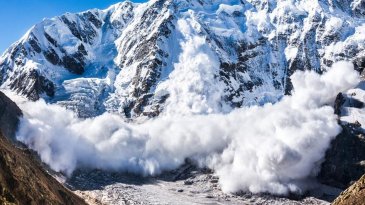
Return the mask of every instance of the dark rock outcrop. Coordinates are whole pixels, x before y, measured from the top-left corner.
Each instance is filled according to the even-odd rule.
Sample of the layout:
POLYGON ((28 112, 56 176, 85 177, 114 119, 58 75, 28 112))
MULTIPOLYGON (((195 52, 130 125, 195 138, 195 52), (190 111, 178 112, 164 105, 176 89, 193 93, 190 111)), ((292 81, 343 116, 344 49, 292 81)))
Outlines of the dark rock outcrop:
POLYGON ((346 188, 353 182, 360 178, 365 172, 365 135, 359 130, 359 126, 355 123, 356 124, 343 125, 343 130, 342 131, 331 144, 331 148, 326 152, 325 162, 322 164, 322 168, 320 173, 319 178, 321 182, 327 184, 337 187, 342 188, 346 188))
MULTIPOLYGON (((350 123, 343 122, 339 121, 343 129, 341 133, 332 141, 331 146, 326 153, 325 160, 322 166, 319 178, 321 182, 327 184, 344 189, 346 188, 352 183, 360 178, 365 172, 365 135, 364 131, 361 127, 361 124, 357 121, 350 123)), ((346 108, 354 108, 361 109, 364 105, 364 103, 354 98, 350 95, 339 93, 336 98, 334 106, 335 112, 338 116, 346 115, 346 108)))
POLYGON ((25 149, 21 149, 15 146, 12 141, 21 115, 21 112, 14 102, 13 102, 2 93, 0 91, 0 204, 15 204, 44 205, 48 204, 59 205, 68 204, 73 205, 81 205, 86 204, 83 200, 75 195, 47 173, 42 167, 39 162, 29 150, 25 149))
POLYGON ((335 113, 335 114, 339 116, 340 114, 341 116, 341 108, 343 104, 344 104, 346 100, 342 93, 339 93, 336 98, 335 101, 334 107, 335 113))
POLYGON ((21 117, 22 113, 18 106, 12 101, 4 94, 0 91, 0 129, 3 134, 13 140, 14 139, 15 141, 15 134, 19 121, 19 117, 21 117))
POLYGON ((45 93, 48 97, 53 97, 55 91, 55 87, 53 82, 49 80, 45 77, 41 75, 35 70, 31 70, 31 71, 23 73, 13 80, 10 85, 10 88, 21 94, 25 96, 29 99, 35 101, 39 99, 41 94, 45 93))

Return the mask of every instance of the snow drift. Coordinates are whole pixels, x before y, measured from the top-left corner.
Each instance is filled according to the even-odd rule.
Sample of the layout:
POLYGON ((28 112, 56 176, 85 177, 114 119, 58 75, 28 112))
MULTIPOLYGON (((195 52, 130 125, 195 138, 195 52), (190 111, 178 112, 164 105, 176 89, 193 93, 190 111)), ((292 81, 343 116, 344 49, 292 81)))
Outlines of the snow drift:
MULTIPOLYGON (((165 170, 175 169, 184 163, 188 157, 200 165, 212 168, 219 177, 224 192, 249 191, 254 193, 265 192, 276 194, 285 194, 302 191, 301 180, 316 174, 320 162, 331 141, 341 130, 331 104, 338 93, 354 86, 359 82, 359 76, 351 64, 342 62, 334 64, 333 68, 321 76, 313 71, 297 72, 291 77, 295 89, 292 96, 285 96, 279 103, 237 109, 227 114, 191 115, 162 115, 155 119, 139 124, 127 123, 119 116, 107 113, 97 117, 88 119, 78 119, 74 113, 59 106, 47 104, 42 100, 35 102, 18 102, 24 112, 17 138, 39 153, 41 159, 55 170, 71 174, 77 167, 84 166, 91 168, 125 171, 148 175, 156 175, 165 170)), ((170 109, 179 109, 178 103, 169 102, 170 109)))

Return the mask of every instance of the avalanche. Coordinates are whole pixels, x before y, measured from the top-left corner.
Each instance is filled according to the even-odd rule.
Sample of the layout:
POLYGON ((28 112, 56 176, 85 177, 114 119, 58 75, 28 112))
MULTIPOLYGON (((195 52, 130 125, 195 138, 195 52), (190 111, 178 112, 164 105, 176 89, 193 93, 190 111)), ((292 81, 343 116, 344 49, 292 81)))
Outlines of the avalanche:
POLYGON ((330 106, 338 92, 343 91, 357 84, 358 76, 352 67, 359 71, 364 69, 365 16, 364 7, 359 1, 343 0, 266 0, 151 0, 146 3, 140 4, 124 1, 103 10, 96 9, 74 14, 69 13, 43 21, 35 25, 0 57, 0 84, 2 89, 10 90, 35 102, 20 101, 20 106, 26 112, 17 138, 39 153, 43 161, 56 170, 70 174, 77 168, 83 166, 110 170, 128 171, 146 175, 154 175, 179 167, 187 157, 200 165, 213 169, 220 179, 221 186, 226 193, 242 190, 280 194, 303 191, 302 180, 314 175, 330 141, 341 130, 330 106), (344 60, 352 63, 335 63, 344 60))
POLYGON ((291 77, 295 89, 292 96, 286 96, 279 103, 237 109, 227 114, 216 114, 183 116, 173 114, 159 117, 141 124, 127 123, 119 116, 107 113, 94 118, 84 119, 77 118, 73 112, 56 105, 47 104, 43 100, 35 102, 18 102, 24 113, 17 139, 26 144, 40 155, 42 160, 56 170, 70 174, 78 167, 84 167, 133 172, 145 175, 156 175, 162 171, 176 169, 188 158, 202 166, 212 168, 219 179, 224 192, 250 191, 254 193, 267 192, 283 195, 293 192, 300 193, 306 188, 301 186, 307 177, 314 176, 330 142, 341 131, 333 108, 327 105, 332 103, 337 94, 356 85, 359 81, 359 76, 350 63, 337 63, 326 74, 320 75, 312 71, 303 72, 298 71, 291 77))

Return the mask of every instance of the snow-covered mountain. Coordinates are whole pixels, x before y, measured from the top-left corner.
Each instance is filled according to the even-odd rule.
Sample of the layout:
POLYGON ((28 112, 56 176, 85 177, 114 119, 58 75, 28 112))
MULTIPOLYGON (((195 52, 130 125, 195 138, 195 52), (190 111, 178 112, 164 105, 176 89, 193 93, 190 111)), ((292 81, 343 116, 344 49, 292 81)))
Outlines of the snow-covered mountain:
POLYGON ((34 26, 18 41, 9 48, 0 59, 0 82, 2 88, 9 88, 33 100, 43 98, 50 102, 60 104, 76 111, 83 117, 95 116, 106 111, 118 113, 127 118, 152 117, 159 115, 212 113, 227 112, 236 107, 275 102, 293 89, 289 77, 295 70, 307 69, 322 72, 329 68, 334 62, 341 60, 349 60, 354 62, 356 69, 361 71, 365 66, 365 2, 361 0, 170 0, 151 0, 147 3, 138 4, 127 1, 116 4, 104 10, 95 9, 75 14, 68 13, 51 19, 46 19, 34 26))

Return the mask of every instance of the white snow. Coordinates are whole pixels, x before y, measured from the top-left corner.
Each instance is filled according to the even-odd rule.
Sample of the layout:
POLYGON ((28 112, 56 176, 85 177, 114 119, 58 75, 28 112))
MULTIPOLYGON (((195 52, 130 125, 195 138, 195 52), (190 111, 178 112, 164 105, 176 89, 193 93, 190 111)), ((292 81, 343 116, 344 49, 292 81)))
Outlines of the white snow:
POLYGON ((179 62, 174 65, 174 69, 170 74, 167 80, 162 82, 157 86, 156 90, 157 96, 161 92, 161 96, 165 93, 169 93, 170 95, 166 103, 166 108, 164 113, 168 115, 179 113, 180 114, 201 114, 218 113, 223 111, 221 103, 221 99, 223 95, 223 85, 214 77, 219 71, 219 60, 209 48, 204 37, 198 35, 200 29, 194 21, 194 19, 180 19, 177 23, 178 29, 181 33, 182 39, 179 40, 182 48, 182 52, 179 58, 179 62))
MULTIPOLYGON (((268 102, 275 103, 283 96, 286 84, 287 68, 295 58, 303 59, 302 51, 311 51, 308 61, 315 70, 328 68, 323 59, 335 62, 341 60, 349 60, 362 55, 360 51, 365 49, 364 40, 365 20, 357 18, 319 1, 303 0, 263 1, 251 0, 242 2, 238 0, 200 1, 184 1, 177 0, 170 2, 165 2, 163 8, 157 11, 157 16, 146 25, 141 22, 145 12, 150 11, 157 1, 140 4, 125 2, 116 4, 104 10, 89 10, 102 24, 100 30, 91 25, 97 34, 91 43, 85 43, 76 38, 59 17, 47 19, 31 28, 18 43, 23 43, 27 50, 31 47, 28 42, 32 33, 38 38, 42 50, 52 47, 61 58, 63 54, 61 48, 69 54, 75 53, 79 45, 83 44, 87 52, 85 74, 78 76, 69 73, 66 69, 48 62, 42 54, 32 52, 23 58, 28 61, 37 63, 33 68, 56 84, 55 98, 49 102, 62 101, 63 105, 82 111, 85 106, 83 102, 77 100, 72 96, 79 95, 93 96, 99 100, 90 103, 100 106, 84 113, 90 116, 101 114, 97 110, 104 110, 124 116, 124 107, 140 99, 131 95, 146 81, 151 70, 141 65, 143 60, 134 61, 138 49, 147 41, 157 35, 163 23, 170 23, 171 34, 165 37, 159 35, 159 39, 150 49, 161 49, 167 56, 154 55, 146 56, 148 60, 162 58, 162 65, 155 69, 160 70, 160 76, 146 94, 151 95, 152 101, 169 94, 171 98, 168 103, 182 106, 173 110, 183 113, 211 113, 231 110, 222 99, 233 94, 231 101, 243 106, 260 105, 268 102), (85 90, 65 88, 65 81, 77 80, 84 81, 87 77, 92 81, 97 78, 108 83, 88 85, 105 87, 106 92, 95 97, 92 91, 101 89, 96 87, 85 90), (233 64, 238 62, 239 57, 246 59, 243 66, 245 71, 233 72, 232 76, 228 76, 228 85, 224 84, 219 72, 221 62, 233 64), (58 42, 59 48, 49 43, 44 36, 44 30, 58 42), (251 90, 245 87, 241 91, 242 83, 255 82, 251 90), (250 49, 237 50, 238 45, 250 49), (308 41, 305 46, 301 47, 304 38, 308 41), (141 83, 132 83, 137 78, 141 79, 141 83), (197 57, 192 59, 191 54, 201 54, 197 57), (107 77, 105 73, 113 73, 113 77, 107 77), (313 30, 317 32, 308 38, 313 30), (199 68, 195 68, 193 63, 197 63, 199 68), (195 84, 199 85, 195 88, 190 88, 195 84), (190 46, 195 43, 201 46, 190 46), (322 22, 324 27, 318 27, 322 22), (343 52, 347 57, 341 57, 343 52), (185 22, 185 26, 180 25, 185 22)), ((29 70, 29 66, 17 65, 10 57, 10 52, 16 47, 12 47, 0 58, 0 62, 7 62, 13 69, 4 72, 5 80, 1 88, 8 88, 11 80, 23 72, 29 70)), ((82 20, 83 13, 64 15, 81 28, 85 29, 87 22, 82 20)), ((143 111, 148 111, 155 104, 148 104, 143 111)), ((350 7, 358 5, 357 0, 350 7)))
POLYGON ((338 92, 351 88, 359 82, 359 76, 350 63, 340 63, 321 76, 314 72, 297 72, 292 78, 295 91, 292 96, 284 97, 280 102, 259 107, 237 109, 227 114, 217 114, 186 116, 177 115, 165 116, 139 124, 128 124, 119 116, 106 113, 95 118, 85 119, 78 119, 74 113, 59 106, 46 104, 45 101, 18 103, 24 112, 17 138, 39 153, 43 161, 57 171, 63 171, 69 174, 78 166, 111 170, 127 171, 147 175, 155 175, 164 170, 171 170, 181 166, 188 157, 203 166, 211 167, 219 177, 221 187, 224 192, 250 191, 254 193, 267 192, 284 195, 290 192, 302 193, 304 188, 301 181, 308 177, 316 174, 317 167, 331 141, 341 130, 332 107, 326 105, 333 102, 338 92))
MULTIPOLYGON (((341 110, 341 121, 345 123, 354 123, 359 122, 360 124, 362 129, 365 130, 365 107, 361 108, 349 107, 342 107, 341 110)), ((365 103, 365 83, 361 82, 357 87, 349 90, 344 94, 349 98, 357 100, 360 102, 365 103)))
MULTIPOLYGON (((42 160, 56 170, 71 173, 75 168, 83 166, 152 175, 179 167, 187 157, 202 165, 214 169, 220 180, 220 185, 225 192, 250 191, 255 193, 268 192, 275 194, 301 193, 305 188, 301 182, 316 173, 318 162, 322 159, 331 139, 337 135, 340 129, 332 108, 327 105, 332 103, 337 93, 353 86, 358 80, 348 64, 335 64, 335 68, 330 69, 324 61, 352 60, 365 55, 365 20, 354 16, 350 13, 318 0, 283 0, 277 1, 243 0, 182 0, 166 1, 161 9, 153 9, 158 0, 152 0, 146 3, 137 4, 126 1, 102 10, 89 10, 101 24, 100 29, 91 24, 96 36, 88 43, 76 38, 59 17, 47 19, 31 28, 21 39, 10 47, 0 59, 0 66, 4 63, 12 68, 1 70, 5 81, 0 87, 8 89, 12 79, 27 71, 35 70, 56 84, 55 97, 32 103, 17 99, 25 113, 18 138, 40 154, 42 160), (132 119, 140 124, 126 123, 124 106, 142 99, 132 95, 146 80, 151 72, 143 63, 157 58, 162 61, 161 66, 153 69, 159 70, 161 74, 148 91, 141 95, 151 95, 152 103, 147 105, 144 111, 151 111, 155 105, 162 107, 160 115, 157 119, 139 118, 131 110, 132 119), (31 49, 30 38, 37 37, 42 51, 52 48, 62 58, 65 53, 72 55, 76 52, 79 45, 83 44, 87 52, 85 71, 82 75, 75 75, 59 65, 53 65, 47 61, 44 55, 31 49), (287 80, 288 67, 293 59, 306 59, 314 70, 330 70, 321 77, 313 72, 298 72, 292 77, 295 90, 292 97, 284 96, 287 80), (240 62, 240 66, 233 66, 226 77, 220 74, 222 62, 232 65, 240 62), (27 53, 11 58, 18 46, 24 46, 27 53), (242 108, 235 110, 224 99, 228 96, 242 108), (53 45, 44 37, 44 31, 57 41, 58 46, 53 45), (160 33, 165 23, 171 32, 165 35, 160 33), (153 42, 143 51, 136 52, 150 40, 153 42), (164 104, 157 102, 164 96, 169 96, 164 104), (24 64, 17 64, 17 60, 24 60, 24 64), (143 55, 137 61, 137 55, 143 55), (77 111, 78 116, 70 110, 77 111)), ((346 108, 347 115, 340 117, 343 122, 360 122, 365 130, 364 109, 346 108)), ((84 13, 64 15, 83 31, 90 22, 83 20, 84 13)), ((347 92, 365 103, 365 88, 361 86, 347 92)), ((358 6, 360 1, 354 1, 351 8, 358 6)))

